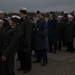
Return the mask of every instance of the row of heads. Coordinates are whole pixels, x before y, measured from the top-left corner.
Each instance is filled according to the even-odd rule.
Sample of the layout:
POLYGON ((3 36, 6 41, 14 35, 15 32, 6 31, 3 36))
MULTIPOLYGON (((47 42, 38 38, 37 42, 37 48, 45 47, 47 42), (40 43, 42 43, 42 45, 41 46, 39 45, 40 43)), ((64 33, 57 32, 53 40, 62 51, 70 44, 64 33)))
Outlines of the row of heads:
MULTIPOLYGON (((11 18, 11 21, 12 19, 14 22, 15 18, 17 22, 18 21, 20 20, 20 17, 17 15, 13 15, 11 18)), ((21 7, 20 9, 20 13, 21 12, 25 14, 27 13, 27 8, 25 7, 21 7)), ((70 14, 68 14, 67 16, 68 18, 72 18, 74 17, 70 14)), ((38 9, 36 13, 36 14, 40 14, 41 13, 38 9)), ((62 15, 58 15, 58 18, 63 18, 63 16, 62 15)), ((4 11, 0 11, 0 14, 4 14, 5 12, 4 11)), ((50 12, 50 14, 54 15, 54 12, 50 12)), ((64 12, 64 14, 67 14, 67 12, 64 12)), ((75 12, 74 13, 75 15, 75 12)), ((3 22, 2 21, 2 23, 3 23, 3 22)))
MULTIPOLYGON (((73 17, 71 14, 67 14, 67 12, 64 12, 65 15, 66 13, 68 18, 73 18, 73 17)), ((56 16, 59 18, 63 18, 63 16, 61 15, 56 16)), ((54 12, 50 12, 49 14, 54 15, 55 13, 54 12)), ((40 14, 42 12, 38 11, 37 10, 37 14, 40 14)), ((74 13, 75 15, 75 12, 74 13)))
MULTIPOLYGON (((18 16, 18 15, 14 15, 11 17, 11 21, 15 22, 19 22, 21 18, 21 17, 18 16)), ((0 20, 0 24, 3 24, 4 22, 1 18, 0 20)))

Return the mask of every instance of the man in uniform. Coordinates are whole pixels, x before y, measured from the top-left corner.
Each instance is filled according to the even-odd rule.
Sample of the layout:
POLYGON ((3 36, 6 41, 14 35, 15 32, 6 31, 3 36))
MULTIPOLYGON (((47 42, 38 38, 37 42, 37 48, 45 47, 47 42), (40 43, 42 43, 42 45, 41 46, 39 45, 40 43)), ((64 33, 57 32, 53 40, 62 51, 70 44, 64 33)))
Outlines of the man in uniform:
POLYGON ((1 42, 3 34, 5 30, 5 28, 3 26, 4 21, 0 19, 0 75, 1 75, 1 42))
POLYGON ((65 30, 65 39, 67 47, 66 53, 67 52, 69 52, 74 53, 73 42, 74 44, 75 31, 75 22, 73 20, 73 16, 69 14, 68 15, 68 22, 66 23, 65 30))
MULTIPOLYGON (((67 12, 64 11, 63 14, 63 16, 62 21, 64 22, 65 26, 68 20, 67 15, 68 15, 67 12)), ((66 46, 65 37, 66 36, 63 36, 62 41, 63 47, 65 47, 66 46)), ((64 32, 64 34, 65 34, 65 33, 64 32)))
POLYGON ((62 40, 64 36, 64 32, 65 26, 63 20, 62 22, 62 18, 63 18, 60 14, 57 19, 58 21, 58 34, 57 32, 58 36, 57 34, 58 40, 58 49, 60 52, 62 45, 62 40))
POLYGON ((8 27, 3 34, 1 44, 1 61, 2 61, 1 65, 2 63, 1 68, 1 75, 15 75, 14 70, 14 58, 17 51, 18 46, 21 35, 21 29, 17 26, 19 26, 20 17, 18 16, 12 16, 11 21, 12 19, 12 26, 8 27))
POLYGON ((38 19, 36 22, 36 28, 35 41, 35 47, 37 51, 37 60, 33 62, 35 63, 40 62, 41 62, 42 59, 43 61, 41 66, 46 66, 48 62, 47 57, 47 53, 46 40, 47 33, 46 32, 47 24, 46 26, 46 22, 43 18, 42 20, 42 13, 39 11, 37 11, 36 15, 38 19))
POLYGON ((9 27, 10 26, 9 22, 3 17, 5 16, 3 11, 0 11, 0 19, 2 19, 4 21, 3 26, 5 28, 9 27))
POLYGON ((19 14, 20 14, 21 18, 20 25, 22 32, 23 33, 20 41, 19 46, 18 52, 20 61, 20 68, 17 70, 21 71, 19 70, 24 70, 24 73, 26 73, 30 71, 31 71, 31 36, 32 24, 30 20, 27 16, 27 9, 25 7, 21 7, 19 14))
POLYGON ((50 52, 54 52, 56 55, 57 47, 57 31, 58 27, 57 23, 58 23, 56 18, 54 16, 54 12, 50 12, 49 16, 48 25, 48 36, 49 42, 50 52), (54 50, 53 51, 52 44, 54 46, 54 50))

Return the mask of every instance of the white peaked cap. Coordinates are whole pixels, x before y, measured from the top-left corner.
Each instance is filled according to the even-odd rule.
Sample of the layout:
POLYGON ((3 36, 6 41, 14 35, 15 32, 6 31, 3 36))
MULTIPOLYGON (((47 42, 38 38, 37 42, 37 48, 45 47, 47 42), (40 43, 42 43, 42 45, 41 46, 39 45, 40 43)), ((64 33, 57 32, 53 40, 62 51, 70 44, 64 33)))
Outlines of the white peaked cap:
POLYGON ((3 25, 4 21, 0 19, 0 23, 2 23, 3 25))
POLYGON ((68 13, 64 11, 64 14, 66 14, 68 13))
POLYGON ((19 19, 22 18, 17 15, 13 15, 12 18, 16 18, 19 19))
POLYGON ((4 14, 4 12, 2 11, 0 11, 0 14, 4 14))
POLYGON ((59 15, 58 18, 63 18, 63 16, 59 15))
POLYGON ((68 18, 72 18, 74 17, 70 14, 68 14, 68 18))
POLYGON ((75 15, 75 12, 74 13, 75 15))
POLYGON ((21 7, 20 10, 26 10, 27 12, 27 8, 25 7, 21 7))

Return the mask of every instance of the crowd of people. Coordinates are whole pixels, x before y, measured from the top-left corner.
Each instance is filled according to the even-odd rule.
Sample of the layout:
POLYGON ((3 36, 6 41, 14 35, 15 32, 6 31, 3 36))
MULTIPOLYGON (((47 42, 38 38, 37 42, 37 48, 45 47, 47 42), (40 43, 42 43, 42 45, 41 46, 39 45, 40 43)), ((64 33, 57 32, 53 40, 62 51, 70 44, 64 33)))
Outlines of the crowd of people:
POLYGON ((15 75, 14 68, 14 62, 15 54, 17 53, 18 58, 20 62, 20 68, 16 69, 19 71, 22 71, 22 69, 24 73, 29 73, 27 72, 31 71, 32 68, 31 59, 32 52, 34 49, 36 60, 32 62, 35 63, 42 62, 41 66, 45 66, 49 63, 48 62, 47 52, 56 54, 58 49, 58 51, 61 51, 62 46, 63 47, 67 47, 67 50, 64 52, 69 52, 74 53, 74 49, 73 44, 74 44, 75 28, 75 13, 74 11, 74 15, 69 14, 65 13, 63 15, 61 14, 57 16, 56 16, 54 12, 50 12, 49 15, 49 16, 48 20, 45 19, 45 15, 39 11, 36 12, 36 22, 34 18, 35 17, 29 17, 27 14, 27 9, 25 7, 21 7, 19 12, 19 16, 17 15, 13 15, 11 18, 11 20, 12 24, 10 25, 9 21, 7 21, 4 17, 4 12, 2 11, 0 11, 0 75, 15 75), (49 42, 49 46, 48 48, 48 44, 49 42))

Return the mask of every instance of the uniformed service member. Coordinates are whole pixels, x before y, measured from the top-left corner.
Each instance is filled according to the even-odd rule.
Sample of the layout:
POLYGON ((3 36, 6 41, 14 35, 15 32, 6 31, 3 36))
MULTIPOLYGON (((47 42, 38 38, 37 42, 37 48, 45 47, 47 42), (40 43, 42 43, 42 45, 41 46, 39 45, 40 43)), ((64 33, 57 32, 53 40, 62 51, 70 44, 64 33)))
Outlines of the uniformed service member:
POLYGON ((73 14, 73 20, 75 23, 75 11, 73 14))
POLYGON ((1 42, 3 34, 5 30, 5 28, 3 26, 4 21, 0 19, 0 75, 1 75, 1 42))
POLYGON ((75 34, 75 22, 73 20, 73 16, 69 14, 68 15, 68 22, 66 23, 65 30, 65 39, 67 47, 66 53, 67 52, 75 53, 74 52, 74 48, 73 47, 75 34))
POLYGON ((4 21, 3 26, 5 28, 9 27, 10 25, 10 23, 4 18, 5 14, 3 11, 0 11, 0 19, 2 19, 4 21))
POLYGON ((17 51, 18 45, 20 39, 21 33, 21 29, 17 26, 19 26, 20 17, 18 16, 12 16, 11 21, 12 19, 12 26, 8 27, 5 31, 2 38, 1 47, 1 62, 2 60, 1 67, 1 75, 15 75, 14 70, 14 58, 17 51))
POLYGON ((36 22, 36 28, 35 41, 35 47, 37 51, 37 58, 35 62, 34 60, 34 63, 41 62, 42 61, 41 67, 42 66, 46 66, 48 62, 47 56, 47 52, 46 41, 46 37, 47 35, 46 30, 47 24, 46 26, 46 22, 43 18, 42 20, 42 15, 40 11, 37 11, 36 15, 38 19, 36 22))
POLYGON ((55 17, 54 12, 50 12, 49 14, 48 25, 48 38, 49 42, 50 52, 52 52, 56 54, 57 48, 57 34, 58 24, 57 26, 58 22, 57 19, 55 17), (53 51, 53 47, 54 45, 54 49, 53 51))
MULTIPOLYGON (((68 13, 64 11, 63 16, 63 18, 62 19, 66 26, 67 21, 68 23, 68 18, 67 17, 68 13)), ((66 36, 63 36, 63 39, 62 42, 64 48, 66 46, 65 37, 66 36)))
POLYGON ((35 33, 36 25, 34 21, 34 18, 32 17, 30 17, 30 19, 32 23, 32 29, 31 42, 31 49, 33 52, 33 49, 35 54, 34 55, 35 58, 36 54, 35 43, 35 33))
POLYGON ((57 46, 59 51, 60 51, 62 47, 62 43, 65 32, 64 34, 65 23, 62 21, 63 16, 59 15, 57 18, 58 22, 58 30, 57 34, 58 40, 58 45, 57 46))
POLYGON ((30 20, 27 15, 27 9, 25 7, 21 7, 20 12, 19 13, 21 17, 20 26, 21 29, 23 34, 22 33, 21 39, 19 44, 18 55, 19 53, 20 64, 20 68, 18 70, 20 71, 21 70, 25 71, 23 72, 26 73, 30 71, 31 71, 32 67, 31 66, 31 36, 32 24, 30 20))

